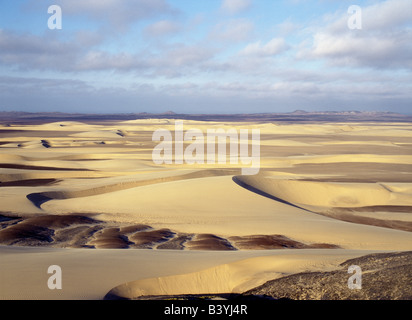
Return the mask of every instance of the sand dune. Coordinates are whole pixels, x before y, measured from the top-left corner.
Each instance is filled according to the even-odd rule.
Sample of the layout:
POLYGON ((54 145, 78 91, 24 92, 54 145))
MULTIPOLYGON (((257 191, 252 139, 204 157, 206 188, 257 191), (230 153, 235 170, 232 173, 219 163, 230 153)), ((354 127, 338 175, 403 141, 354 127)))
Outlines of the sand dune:
MULTIPOLYGON (((0 299, 49 299, 53 300, 66 299, 72 300, 97 299, 103 299, 107 292, 116 286, 131 280, 194 272, 241 259, 256 256, 255 252, 247 251, 232 251, 228 252, 212 251, 149 250, 138 250, 102 249, 97 250, 83 249, 41 248, 32 247, 0 246, 0 277, 2 288, 8 288, 0 291, 0 299), (47 272, 48 266, 58 264, 62 268, 63 282, 63 290, 50 290, 47 286, 47 281, 50 276, 47 272)), ((266 255, 261 250, 258 255, 266 255)))
POLYGON ((78 137, 97 138, 101 139, 110 138, 121 138, 125 136, 126 134, 125 132, 121 130, 109 131, 97 130, 99 131, 91 131, 78 133, 72 134, 70 136, 74 137, 78 137))
POLYGON ((164 228, 169 228, 181 233, 212 233, 220 237, 238 236, 256 234, 268 235, 273 234, 282 234, 297 241, 305 243, 326 243, 335 245, 345 248, 394 248, 405 249, 409 247, 408 242, 412 239, 410 234, 395 230, 376 228, 365 225, 348 223, 320 215, 289 204, 280 202, 253 192, 239 186, 233 181, 230 175, 221 177, 199 178, 151 184, 92 196, 48 201, 42 204, 41 208, 46 211, 64 214, 73 212, 98 214, 97 218, 106 221, 115 221, 125 223, 140 223, 147 224, 159 229, 164 228), (158 194, 162 194, 162 201, 157 201, 158 194), (214 203, 208 200, 214 198, 214 203), (382 234, 388 234, 383 239, 382 234))
POLYGON ((11 142, 2 144, 2 147, 6 147, 23 148, 30 148, 28 149, 35 148, 33 149, 40 148, 49 148, 52 146, 51 145, 50 141, 46 140, 35 140, 33 141, 26 142, 20 143, 15 143, 11 142))
POLYGON ((233 242, 237 248, 244 249, 254 249, 252 250, 261 249, 274 249, 295 248, 299 249, 306 248, 338 248, 338 246, 327 244, 316 244, 306 245, 302 243, 292 240, 284 236, 280 235, 250 235, 252 236, 234 237, 230 237, 229 240, 233 242))
POLYGON ((225 239, 212 234, 198 234, 189 241, 188 242, 186 246, 190 249, 202 250, 234 250, 233 246, 231 245, 229 241, 225 239))
MULTIPOLYGON (((392 205, 403 206, 407 206, 412 204, 412 193, 398 192, 391 191, 385 184, 357 183, 335 183, 289 180, 280 180, 271 178, 261 177, 239 176, 235 178, 240 182, 290 203, 302 206, 345 207, 356 207, 392 205)), ((412 186, 412 184, 404 184, 404 190, 409 190, 412 186)))
MULTIPOLYGON (((85 130, 85 128, 98 128, 103 126, 96 125, 92 125, 77 121, 60 121, 58 122, 54 122, 42 124, 38 126, 41 130, 49 130, 70 131, 76 131, 85 130)), ((25 127, 27 130, 31 128, 29 127, 25 127)))
POLYGON ((363 253, 353 251, 339 252, 335 250, 311 250, 303 252, 289 251, 275 251, 269 256, 256 257, 220 265, 197 272, 178 275, 145 279, 142 279, 122 284, 110 290, 105 297, 108 299, 117 299, 121 298, 134 299, 144 296, 191 294, 230 293, 241 293, 258 286, 264 283, 270 279, 275 279, 287 275, 299 272, 317 270, 328 271, 337 269, 339 264, 349 258, 356 257, 363 253))
POLYGON ((276 123, 254 122, 184 121, 184 130, 199 129, 206 133, 207 129, 259 129, 261 134, 261 169, 257 176, 241 176, 242 164, 179 164, 157 165, 152 162, 153 132, 158 129, 175 130, 175 119, 146 119, 129 121, 85 122, 65 121, 33 125, 29 123, 3 127, 0 133, 0 269, 2 288, 0 298, 34 299, 101 299, 109 292, 111 297, 137 298, 142 295, 156 295, 243 292, 272 279, 305 271, 332 270, 345 260, 373 252, 410 250, 412 242, 412 144, 410 140, 412 129, 409 123, 276 123), (45 271, 50 264, 61 264, 65 277, 65 290, 57 293, 49 290, 45 284, 48 276, 45 271))
POLYGON ((412 231, 412 218, 411 213, 412 196, 410 183, 398 184, 394 189, 390 184, 378 183, 339 183, 276 179, 262 176, 244 177, 237 176, 233 179, 241 185, 257 193, 265 195, 282 202, 345 221, 391 228, 408 231, 412 231), (375 212, 381 212, 380 216, 375 212))
POLYGON ((102 194, 110 193, 121 190, 154 184, 172 181, 175 181, 188 179, 192 179, 209 175, 226 175, 227 171, 216 171, 216 173, 200 171, 193 172, 186 173, 176 172, 170 172, 167 174, 162 173, 162 176, 156 179, 153 174, 151 179, 145 180, 145 176, 141 176, 135 177, 135 180, 131 181, 123 181, 108 185, 107 180, 102 186, 102 182, 98 181, 99 186, 90 189, 74 190, 67 190, 47 192, 27 194, 27 197, 35 206, 40 208, 42 204, 48 201, 56 199, 65 199, 87 197, 102 194))

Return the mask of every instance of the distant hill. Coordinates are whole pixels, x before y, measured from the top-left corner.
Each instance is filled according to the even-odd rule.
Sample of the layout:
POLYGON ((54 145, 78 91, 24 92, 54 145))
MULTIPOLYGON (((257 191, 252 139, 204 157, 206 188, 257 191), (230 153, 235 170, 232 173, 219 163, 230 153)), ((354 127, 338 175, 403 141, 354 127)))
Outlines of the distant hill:
POLYGON ((145 112, 139 113, 92 114, 72 113, 48 112, 31 113, 29 112, 0 112, 0 123, 4 125, 8 124, 33 122, 40 123, 59 121, 83 121, 87 122, 100 121, 124 121, 128 120, 156 118, 161 119, 179 119, 209 121, 250 121, 273 122, 353 122, 371 121, 378 122, 412 122, 412 116, 405 115, 391 112, 355 111, 327 111, 309 112, 302 110, 298 110, 288 113, 264 113, 242 114, 181 114, 170 111, 162 113, 149 113, 145 112))

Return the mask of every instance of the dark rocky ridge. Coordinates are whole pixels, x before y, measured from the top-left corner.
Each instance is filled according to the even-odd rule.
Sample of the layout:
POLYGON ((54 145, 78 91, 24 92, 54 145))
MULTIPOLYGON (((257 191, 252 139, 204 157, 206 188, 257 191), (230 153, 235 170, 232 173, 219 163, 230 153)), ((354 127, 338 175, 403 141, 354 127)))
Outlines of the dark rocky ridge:
POLYGON ((300 273, 269 281, 258 287, 248 291, 243 294, 245 296, 264 296, 276 299, 311 300, 412 300, 412 251, 406 252, 373 254, 345 261, 340 265, 341 269, 329 272, 314 272, 300 273), (362 289, 348 289, 348 280, 351 275, 347 272, 350 265, 356 265, 362 268, 362 289))
MULTIPOLYGON (((136 300, 228 300, 233 303, 247 301, 265 301, 276 300, 280 301, 299 300, 412 300, 412 251, 404 252, 371 254, 343 262, 340 269, 328 272, 304 272, 269 281, 262 285, 241 294, 207 294, 185 295, 153 296, 141 296, 136 300), (348 289, 348 279, 352 276, 348 272, 348 267, 357 264, 362 270, 362 289, 348 289)), ((104 299, 119 299, 108 294, 104 299)))

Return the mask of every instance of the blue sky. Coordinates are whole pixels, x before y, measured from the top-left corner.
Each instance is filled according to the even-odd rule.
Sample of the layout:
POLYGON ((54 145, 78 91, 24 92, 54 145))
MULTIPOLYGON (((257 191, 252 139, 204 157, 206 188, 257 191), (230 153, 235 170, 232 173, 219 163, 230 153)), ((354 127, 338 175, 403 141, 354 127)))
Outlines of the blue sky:
POLYGON ((0 0, 0 111, 45 111, 102 113, 133 112, 162 112, 170 110, 186 113, 229 113, 290 112, 300 108, 309 111, 344 110, 386 111, 412 113, 412 0, 373 1, 369 0, 278 0, 88 0, 0 0), (348 29, 348 7, 357 4, 362 10, 362 30, 348 29), (59 5, 62 11, 62 29, 49 30, 47 23, 51 15, 47 11, 50 5, 59 5))

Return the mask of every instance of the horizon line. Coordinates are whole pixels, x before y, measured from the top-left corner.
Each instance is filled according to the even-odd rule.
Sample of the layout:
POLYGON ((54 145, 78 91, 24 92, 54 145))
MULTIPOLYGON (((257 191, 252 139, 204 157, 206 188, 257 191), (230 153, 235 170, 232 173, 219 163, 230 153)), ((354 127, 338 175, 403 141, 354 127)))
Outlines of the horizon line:
POLYGON ((301 109, 287 112, 255 112, 251 113, 247 112, 239 113, 199 113, 177 112, 172 111, 156 112, 149 112, 145 111, 135 112, 74 112, 52 111, 29 111, 13 110, 9 111, 5 110, 0 110, 0 113, 14 113, 37 114, 56 114, 79 115, 195 115, 193 116, 200 115, 263 115, 267 114, 271 115, 294 114, 292 115, 329 114, 337 114, 341 113, 352 114, 384 114, 403 115, 412 116, 412 113, 405 113, 383 110, 370 110, 372 111, 364 110, 326 110, 322 111, 320 110, 308 111, 301 109))

